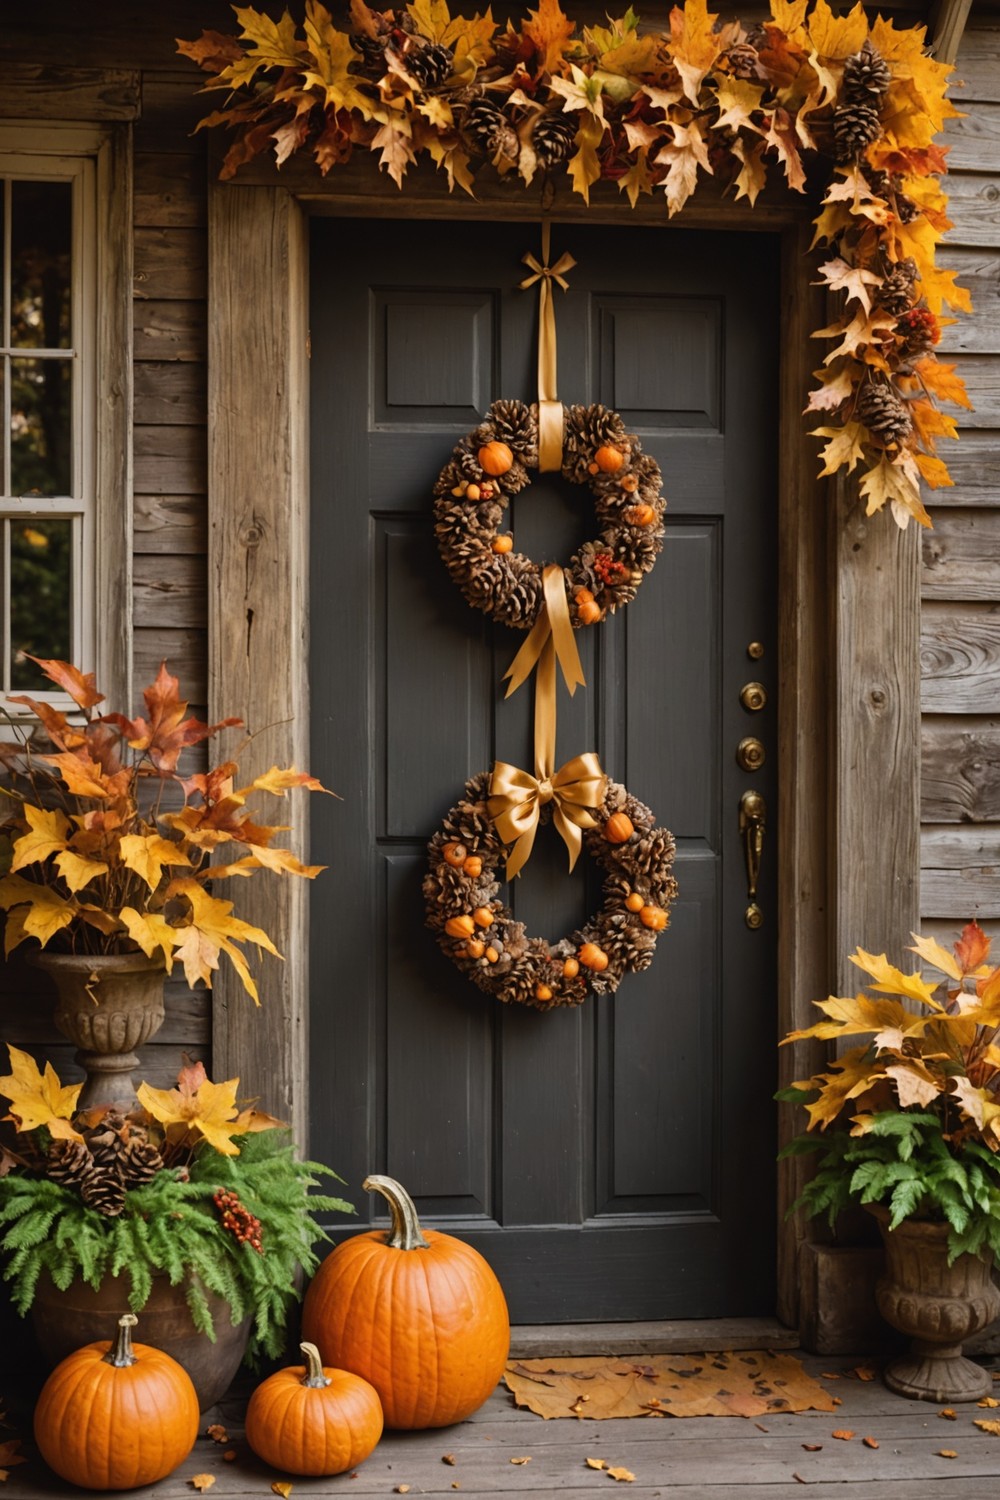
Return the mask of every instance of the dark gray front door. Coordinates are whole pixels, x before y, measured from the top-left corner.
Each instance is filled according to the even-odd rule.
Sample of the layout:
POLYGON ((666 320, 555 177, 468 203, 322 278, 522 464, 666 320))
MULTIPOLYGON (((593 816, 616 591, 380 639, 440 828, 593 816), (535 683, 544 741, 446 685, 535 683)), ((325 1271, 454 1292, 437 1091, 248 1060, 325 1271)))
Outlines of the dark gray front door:
MULTIPOLYGON (((321 221, 314 224, 311 300, 313 480, 311 608, 312 770, 344 798, 314 809, 313 856, 331 867, 313 886, 311 1043, 312 1151, 344 1174, 364 1225, 373 1208, 359 1188, 366 1171, 387 1172, 407 1185, 427 1221, 468 1237, 495 1265, 517 1321, 616 1320, 749 1314, 772 1310, 774 1223, 775 868, 776 648, 775 622, 776 244, 770 237, 626 228, 554 227, 553 257, 568 249, 578 262, 567 294, 556 292, 561 399, 616 407, 662 466, 668 506, 666 547, 632 606, 579 638, 588 687, 560 700, 557 763, 588 749, 676 835, 679 898, 650 970, 578 1009, 540 1014, 491 1002, 459 977, 423 926, 424 845, 469 778, 498 758, 531 767, 531 688, 504 702, 500 678, 524 638, 468 608, 444 570, 431 533, 431 488, 452 447, 498 397, 535 399, 537 293, 518 291, 522 253, 539 247, 537 225, 321 221), (759 788, 769 804, 758 931, 745 925, 746 873, 737 817, 741 793, 759 788), (750 734, 768 751, 762 772, 741 770, 735 749, 750 734), (740 704, 740 688, 756 679, 768 690, 767 708, 753 714, 740 704)), ((593 868, 566 875, 564 850, 548 829, 511 896, 528 929, 553 939, 573 929, 600 898, 593 868)), ((541 475, 513 505, 515 544, 539 562, 562 559, 595 531, 590 492, 541 475)))

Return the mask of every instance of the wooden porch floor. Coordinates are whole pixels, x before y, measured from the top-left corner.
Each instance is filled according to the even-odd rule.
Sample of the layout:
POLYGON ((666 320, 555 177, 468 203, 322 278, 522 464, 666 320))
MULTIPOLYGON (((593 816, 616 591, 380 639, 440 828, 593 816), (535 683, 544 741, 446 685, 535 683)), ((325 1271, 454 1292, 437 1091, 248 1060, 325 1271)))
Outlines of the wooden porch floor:
MULTIPOLYGON (((836 1412, 770 1416, 759 1421, 737 1418, 547 1421, 515 1409, 511 1395, 501 1386, 477 1415, 454 1428, 410 1434, 387 1433, 373 1455, 354 1473, 323 1480, 308 1480, 269 1471, 249 1450, 242 1435, 242 1401, 230 1399, 208 1417, 225 1423, 231 1440, 224 1448, 203 1435, 184 1466, 155 1487, 133 1492, 161 1500, 196 1493, 189 1480, 196 1474, 213 1474, 212 1500, 270 1494, 274 1480, 291 1480, 293 1497, 428 1496, 559 1496, 559 1500, 586 1500, 613 1493, 610 1476, 585 1465, 590 1456, 630 1470, 636 1478, 615 1485, 626 1500, 788 1500, 806 1489, 819 1500, 986 1500, 1000 1485, 1000 1439, 972 1425, 996 1414, 973 1405, 955 1407, 956 1420, 943 1419, 937 1406, 895 1397, 878 1380, 862 1381, 849 1375, 861 1359, 800 1356, 813 1376, 840 1375, 821 1382, 843 1402, 836 1412), (834 1429, 854 1432, 850 1440, 832 1438, 834 1429), (235 1461, 222 1460, 226 1448, 236 1451, 235 1461), (864 1445, 864 1437, 874 1438, 877 1448, 864 1445)), ((24 1422, 21 1433, 31 1462, 11 1470, 2 1500, 30 1500, 81 1493, 58 1481, 37 1457, 24 1422)), ((1000 1394, 1000 1359, 983 1360, 992 1370, 1000 1394)))

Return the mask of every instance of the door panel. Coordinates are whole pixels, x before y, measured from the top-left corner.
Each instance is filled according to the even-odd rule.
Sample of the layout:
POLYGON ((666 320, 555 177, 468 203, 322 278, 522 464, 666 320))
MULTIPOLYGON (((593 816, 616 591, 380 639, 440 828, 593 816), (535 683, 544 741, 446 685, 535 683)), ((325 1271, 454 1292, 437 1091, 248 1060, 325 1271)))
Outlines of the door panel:
MULTIPOLYGON (((313 474, 311 653, 313 768, 344 800, 314 809, 313 854, 332 866, 313 886, 311 1031, 313 1151, 343 1172, 366 1223, 359 1182, 371 1170, 401 1178, 426 1219, 468 1237, 498 1268, 516 1321, 690 1317, 770 1311, 773 1300, 774 1189, 775 697, 774 479, 776 258, 770 238, 637 229, 555 228, 555 255, 568 248, 578 261, 567 294, 557 293, 561 399, 614 406, 662 466, 668 506, 666 547, 634 603, 595 630, 577 633, 588 686, 571 699, 560 690, 558 759, 595 748, 608 774, 649 805, 676 837, 679 896, 651 969, 576 1010, 540 1014, 487 999, 459 977, 423 926, 424 845, 469 778, 498 758, 532 765, 531 688, 504 702, 502 676, 523 638, 469 608, 446 575, 433 539, 430 490, 452 447, 499 396, 534 399, 537 295, 516 289, 538 230, 522 225, 315 222, 311 297, 313 474), (737 825, 739 794, 754 785, 773 811, 765 849, 761 931, 745 927, 746 879, 737 825), (735 764, 735 745, 753 732, 770 750, 765 770, 751 777, 735 764), (737 695, 751 677, 769 687, 766 711, 749 716, 737 695), (750 640, 766 643, 763 662, 747 658, 750 640)), ((567 874, 565 851, 548 829, 506 899, 530 930, 554 938, 578 925, 602 898, 592 867, 567 874)), ((510 505, 516 545, 539 562, 565 557, 595 530, 590 492, 546 474, 510 505)))

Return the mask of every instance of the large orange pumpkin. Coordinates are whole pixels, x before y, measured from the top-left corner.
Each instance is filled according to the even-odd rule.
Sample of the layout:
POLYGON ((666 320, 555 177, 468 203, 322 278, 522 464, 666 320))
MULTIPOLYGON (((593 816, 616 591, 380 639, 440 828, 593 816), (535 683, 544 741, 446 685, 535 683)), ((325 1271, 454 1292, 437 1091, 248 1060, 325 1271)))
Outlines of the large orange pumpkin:
POLYGON ((131 1329, 138 1321, 132 1313, 120 1317, 116 1341, 91 1343, 63 1359, 46 1381, 35 1409, 34 1433, 43 1458, 59 1476, 80 1487, 103 1491, 126 1490, 153 1484, 171 1473, 191 1452, 199 1431, 199 1406, 194 1387, 183 1367, 159 1349, 131 1341, 131 1329))
POLYGON ((367 1381, 342 1369, 323 1368, 317 1346, 304 1341, 300 1346, 307 1365, 282 1369, 264 1380, 253 1392, 247 1410, 245 1428, 248 1444, 259 1457, 276 1469, 300 1475, 328 1476, 342 1473, 365 1460, 375 1448, 383 1431, 383 1414, 377 1393, 367 1381))
POLYGON ((303 1336, 318 1346, 325 1364, 347 1369, 369 1381, 379 1394, 388 1428, 416 1429, 444 1426, 463 1420, 485 1401, 500 1380, 509 1350, 509 1318, 503 1292, 492 1270, 478 1252, 454 1236, 421 1228, 413 1202, 403 1188, 389 1177, 371 1176, 362 1186, 385 1196, 392 1215, 391 1231, 373 1231, 347 1239, 322 1263, 307 1292, 303 1312, 303 1336))

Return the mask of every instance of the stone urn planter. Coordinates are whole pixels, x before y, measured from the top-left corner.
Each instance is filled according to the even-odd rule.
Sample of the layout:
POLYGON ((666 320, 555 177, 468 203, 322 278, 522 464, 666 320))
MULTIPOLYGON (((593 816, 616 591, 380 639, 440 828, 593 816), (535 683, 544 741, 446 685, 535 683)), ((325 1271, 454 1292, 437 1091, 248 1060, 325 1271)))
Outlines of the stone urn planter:
POLYGON ((948 1224, 905 1219, 895 1230, 889 1230, 889 1212, 878 1205, 870 1209, 879 1224, 886 1252, 886 1269, 876 1288, 876 1303, 885 1320, 912 1340, 909 1352, 891 1361, 883 1373, 886 1386, 901 1395, 942 1404, 979 1400, 993 1390, 990 1373, 962 1355, 962 1342, 990 1324, 1000 1313, 1000 1295, 991 1278, 992 1258, 963 1254, 948 1266, 948 1224))
POLYGON ((131 1073, 140 1064, 134 1050, 148 1041, 163 1025, 165 972, 162 963, 141 953, 92 956, 42 952, 32 955, 30 963, 50 977, 57 989, 54 1023, 77 1047, 76 1060, 88 1075, 76 1108, 81 1110, 112 1103, 131 1109, 138 1104, 131 1073))
MULTIPOLYGON (((209 1409, 225 1394, 243 1359, 250 1333, 250 1317, 234 1325, 226 1301, 210 1290, 204 1289, 216 1336, 215 1343, 194 1327, 186 1299, 186 1282, 173 1287, 165 1273, 154 1275, 151 1296, 140 1313, 136 1341, 162 1349, 182 1365, 194 1384, 201 1411, 209 1409)), ((97 1290, 78 1280, 61 1292, 46 1274, 39 1280, 30 1312, 38 1346, 46 1363, 52 1368, 69 1354, 89 1343, 114 1339, 119 1316, 128 1311, 126 1279, 106 1278, 97 1290)))

